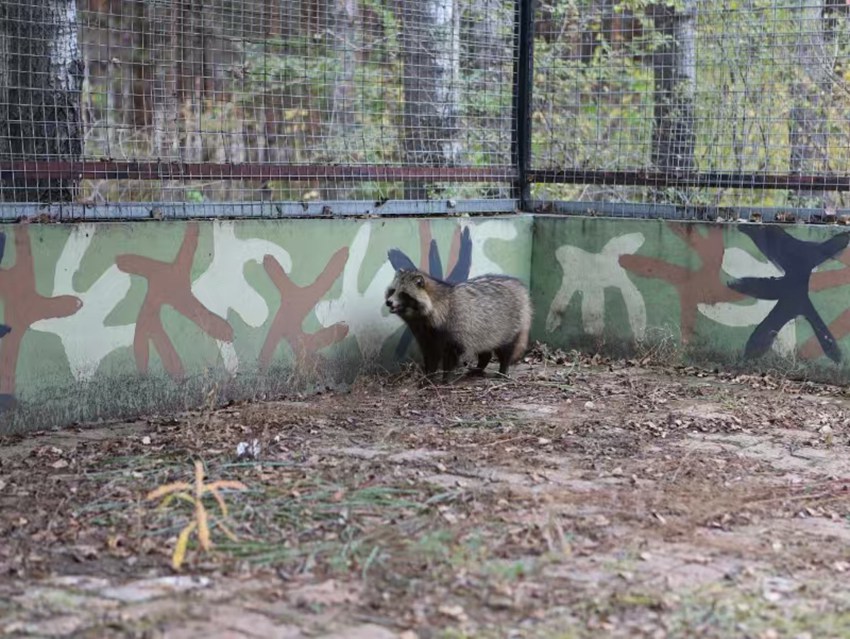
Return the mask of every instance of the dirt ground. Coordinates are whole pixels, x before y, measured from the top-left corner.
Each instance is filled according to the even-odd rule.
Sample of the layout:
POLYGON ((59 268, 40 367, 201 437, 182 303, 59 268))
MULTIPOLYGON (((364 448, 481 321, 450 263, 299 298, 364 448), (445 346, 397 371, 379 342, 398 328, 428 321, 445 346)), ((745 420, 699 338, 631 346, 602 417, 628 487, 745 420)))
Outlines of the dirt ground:
MULTIPOLYGON (((850 637, 850 426, 850 405, 843 389, 762 376, 744 376, 538 351, 513 371, 514 381, 490 376, 420 390, 412 376, 362 379, 350 392, 254 403, 0 440, 0 633, 5 636, 144 637, 346 637, 350 638, 525 637, 850 637), (193 505, 178 499, 160 508, 146 493, 172 481, 192 481, 195 459, 204 461, 207 481, 240 480, 248 489, 223 491, 235 542, 213 520, 211 552, 201 552, 194 536, 180 573, 169 564, 179 531, 193 518, 193 505)), ((212 517, 219 512, 210 494, 203 502, 212 517)))

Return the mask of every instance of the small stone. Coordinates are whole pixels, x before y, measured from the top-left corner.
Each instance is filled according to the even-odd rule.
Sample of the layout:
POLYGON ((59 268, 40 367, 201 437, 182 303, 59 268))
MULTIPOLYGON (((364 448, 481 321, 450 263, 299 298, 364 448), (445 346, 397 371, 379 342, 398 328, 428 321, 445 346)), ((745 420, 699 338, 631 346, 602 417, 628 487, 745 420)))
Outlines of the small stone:
POLYGON ((256 438, 249 442, 238 442, 236 449, 236 454, 238 458, 247 457, 255 459, 259 457, 261 452, 261 447, 259 442, 256 438))
POLYGON ((69 575, 65 576, 59 576, 46 580, 48 584, 59 587, 70 587, 78 590, 89 591, 96 590, 108 587, 109 583, 107 579, 82 575, 80 576, 69 575))
POLYGON ((319 639, 397 639, 398 635, 385 627, 374 624, 364 624, 359 626, 349 627, 334 633, 320 636, 319 639))
POLYGON ((204 588, 210 585, 210 579, 206 577, 196 577, 188 576, 173 576, 139 580, 115 587, 109 587, 99 591, 102 596, 127 602, 135 602, 144 601, 184 591, 204 588))
POLYGON ((3 628, 4 632, 10 634, 19 632, 30 635, 53 636, 64 636, 73 634, 82 625, 83 621, 79 617, 71 615, 63 615, 61 616, 34 622, 16 622, 3 628))
POLYGON ((446 605, 438 607, 438 612, 448 617, 461 621, 466 621, 467 616, 462 606, 456 605, 446 605))

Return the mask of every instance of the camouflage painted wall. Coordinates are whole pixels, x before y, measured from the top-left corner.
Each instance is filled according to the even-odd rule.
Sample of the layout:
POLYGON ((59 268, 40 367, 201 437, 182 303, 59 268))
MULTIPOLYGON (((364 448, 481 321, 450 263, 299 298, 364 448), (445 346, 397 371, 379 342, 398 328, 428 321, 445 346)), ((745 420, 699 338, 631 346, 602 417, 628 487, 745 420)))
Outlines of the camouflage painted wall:
POLYGON ((66 425, 74 422, 198 406, 211 392, 219 398, 260 397, 307 385, 349 381, 368 363, 390 368, 416 351, 409 331, 383 308, 383 292, 396 267, 413 264, 455 282, 485 272, 511 273, 531 283, 535 314, 532 338, 563 347, 668 351, 704 363, 801 367, 814 376, 850 379, 850 233, 841 227, 706 223, 546 216, 507 216, 490 218, 331 220, 262 220, 54 225, 25 224, 0 226, 0 432, 66 425))
POLYGON ((506 272, 529 281, 531 254, 531 217, 513 216, 506 218, 476 218, 349 220, 256 220, 200 222, 104 223, 72 225, 7 225, 0 228, 0 431, 68 425, 72 422, 198 405, 211 390, 224 397, 256 396, 285 389, 297 381, 327 383, 353 378, 365 361, 390 367, 408 354, 412 339, 399 320, 385 312, 382 296, 396 266, 412 263, 455 282, 485 272, 506 272))
POLYGON ((702 363, 737 364, 754 369, 764 364, 803 368, 817 376, 834 379, 846 377, 850 352, 850 233, 841 227, 765 224, 716 224, 668 221, 538 216, 535 220, 532 267, 532 293, 535 306, 534 338, 562 347, 602 347, 610 350, 666 348, 702 363))

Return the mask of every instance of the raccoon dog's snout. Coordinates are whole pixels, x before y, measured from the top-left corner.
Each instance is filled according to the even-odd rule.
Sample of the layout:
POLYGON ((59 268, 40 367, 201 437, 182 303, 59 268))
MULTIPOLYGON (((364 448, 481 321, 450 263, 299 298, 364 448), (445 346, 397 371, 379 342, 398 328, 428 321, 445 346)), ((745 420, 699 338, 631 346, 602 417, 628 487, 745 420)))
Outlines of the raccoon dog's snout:
POLYGON ((385 297, 386 295, 385 303, 391 313, 398 313, 401 305, 396 303, 393 298, 395 295, 395 289, 389 288, 386 292, 385 297))

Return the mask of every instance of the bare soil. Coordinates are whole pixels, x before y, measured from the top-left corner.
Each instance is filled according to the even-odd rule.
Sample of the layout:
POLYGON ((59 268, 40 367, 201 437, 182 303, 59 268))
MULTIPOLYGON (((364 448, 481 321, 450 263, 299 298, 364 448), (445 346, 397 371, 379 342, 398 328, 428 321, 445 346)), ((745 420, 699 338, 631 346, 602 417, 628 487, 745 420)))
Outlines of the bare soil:
MULTIPOLYGON (((413 375, 363 379, 349 392, 256 403, 0 439, 0 634, 11 636, 138 637, 419 637, 850 637, 850 412, 844 389, 794 381, 539 352, 511 371, 513 378, 467 378, 448 386, 419 387, 413 375), (195 459, 204 460, 207 481, 240 480, 249 490, 224 492, 234 542, 213 522, 211 552, 201 552, 194 537, 180 573, 169 565, 177 535, 193 516, 192 506, 178 499, 163 507, 143 499, 150 490, 172 481, 192 481, 195 459)), ((204 503, 213 516, 219 511, 211 495, 204 503)))

